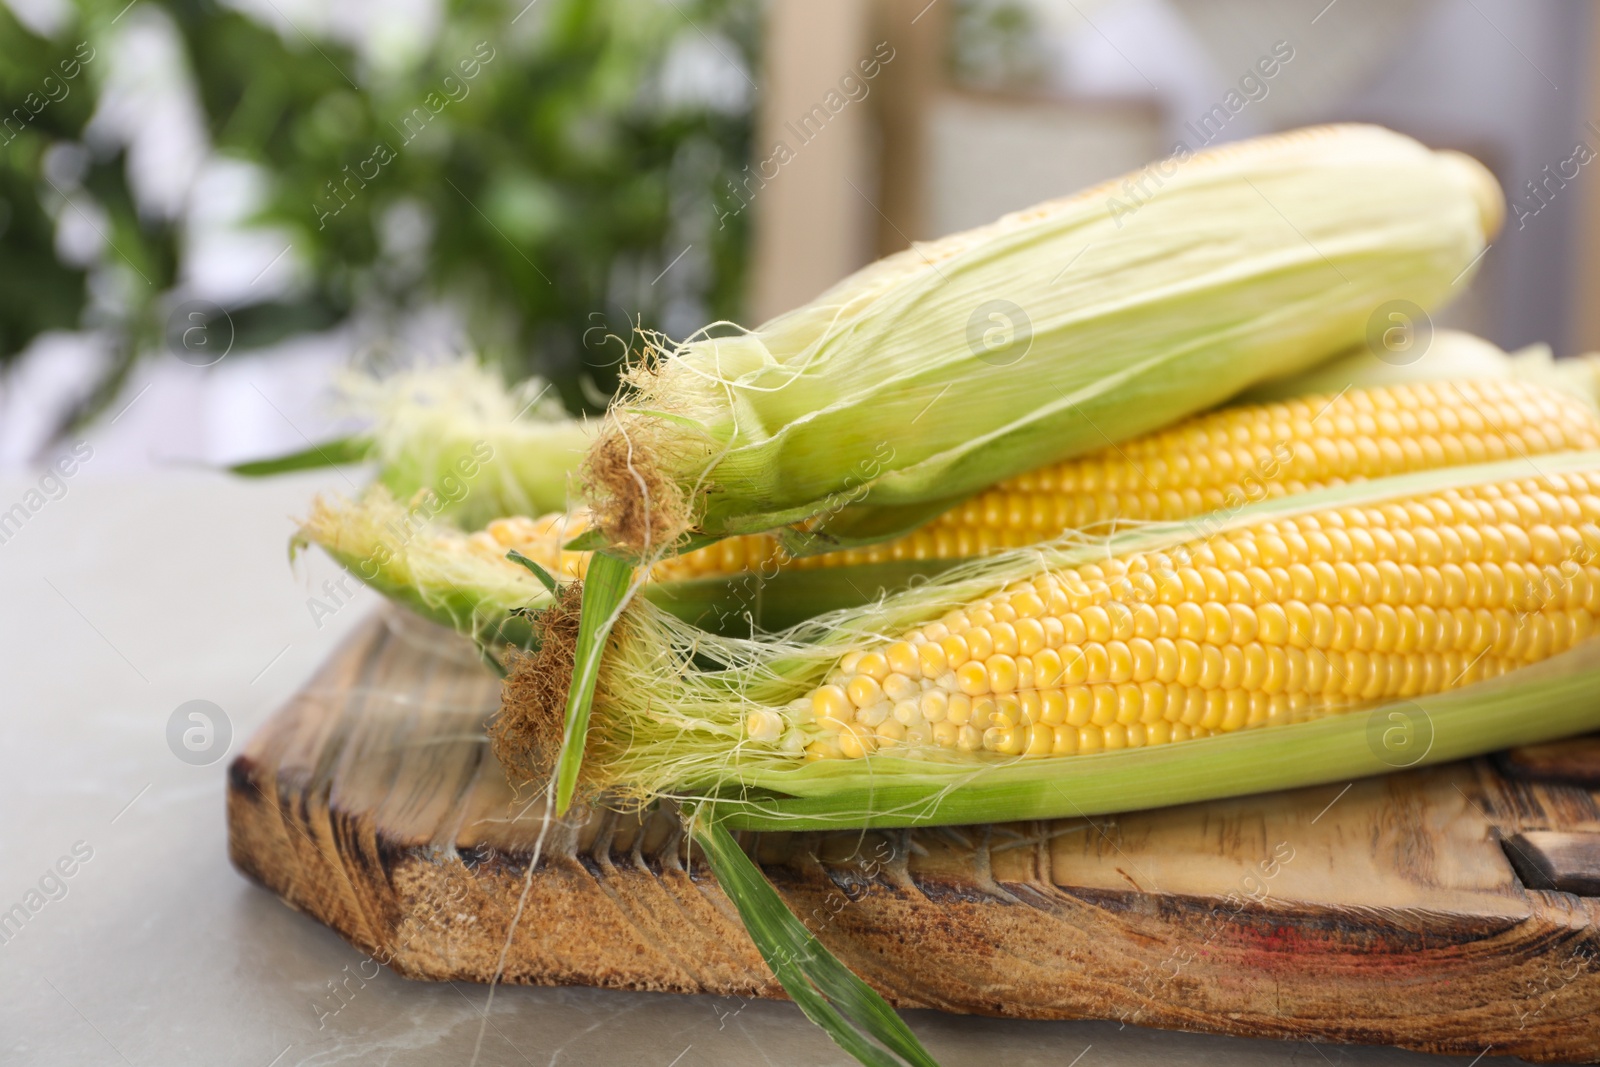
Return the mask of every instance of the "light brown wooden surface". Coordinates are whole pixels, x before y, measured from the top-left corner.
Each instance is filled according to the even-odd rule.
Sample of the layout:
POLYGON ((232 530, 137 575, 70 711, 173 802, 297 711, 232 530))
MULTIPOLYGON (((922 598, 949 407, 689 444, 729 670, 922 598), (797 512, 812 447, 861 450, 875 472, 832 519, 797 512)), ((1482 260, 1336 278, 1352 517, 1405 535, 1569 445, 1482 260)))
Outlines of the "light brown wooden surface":
MULTIPOLYGON (((1600 1062, 1600 898, 1525 887, 1516 871, 1561 870, 1581 889, 1600 829, 1594 780, 1560 783, 1510 777, 1504 756, 1305 790, 1088 820, 874 833, 767 835, 745 840, 774 884, 833 951, 897 1005, 1023 1018, 1111 1018, 1144 1025, 1246 1035, 1389 1044, 1439 1052, 1513 1054, 1544 1061, 1600 1062)), ((515 794, 488 750, 482 725, 497 705, 498 682, 466 655, 438 652, 373 620, 255 738, 231 767, 228 810, 232 859, 240 869, 402 974, 415 978, 487 980, 505 951, 505 981, 737 995, 780 995, 727 900, 666 815, 641 820, 588 812, 547 824, 536 796, 515 794)))

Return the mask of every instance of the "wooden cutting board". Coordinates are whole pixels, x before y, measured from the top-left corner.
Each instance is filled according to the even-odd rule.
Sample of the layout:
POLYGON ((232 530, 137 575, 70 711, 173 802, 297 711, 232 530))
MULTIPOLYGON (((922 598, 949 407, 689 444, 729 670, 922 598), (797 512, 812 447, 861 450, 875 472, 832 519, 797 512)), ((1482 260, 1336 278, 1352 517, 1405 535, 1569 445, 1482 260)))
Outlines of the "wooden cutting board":
MULTIPOLYGON (((777 888, 835 954, 897 1005, 1020 1018, 1105 1018, 1158 1027, 1335 1042, 1377 1043, 1475 1056, 1487 1050, 1545 1061, 1600 1062, 1600 738, 1588 738, 1380 778, 1113 817, 894 832, 761 835, 744 840, 777 888)), ((489 752, 483 724, 498 703, 498 682, 466 650, 377 618, 361 628, 231 764, 228 799, 231 857, 239 869, 408 978, 489 980, 504 949, 506 982, 781 997, 728 901, 667 814, 641 820, 590 812, 547 823, 531 789, 518 796, 489 752)))

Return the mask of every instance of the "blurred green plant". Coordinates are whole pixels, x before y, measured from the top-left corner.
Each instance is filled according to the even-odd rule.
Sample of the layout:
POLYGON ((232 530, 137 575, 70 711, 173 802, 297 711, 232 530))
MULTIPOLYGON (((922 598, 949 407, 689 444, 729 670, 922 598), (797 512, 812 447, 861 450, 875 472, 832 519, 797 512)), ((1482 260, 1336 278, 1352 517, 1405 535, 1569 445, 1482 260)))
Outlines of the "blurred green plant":
POLYGON ((953 82, 967 88, 1009 92, 1036 90, 1048 77, 1051 63, 1047 53, 1036 7, 1038 0, 955 0, 952 27, 948 38, 947 66, 953 82))
POLYGON ((43 331, 85 328, 102 330, 114 351, 109 371, 68 422, 115 392, 138 346, 158 335, 154 319, 158 295, 171 287, 176 275, 176 236, 171 226, 158 218, 140 216, 126 178, 125 153, 120 146, 103 146, 100 152, 87 152, 84 143, 107 62, 99 42, 114 15, 84 10, 55 38, 40 37, 21 24, 6 6, 0 5, 0 214, 0 361, 9 361, 43 331), (58 217, 65 215, 96 233, 103 244, 104 269, 97 271, 91 257, 69 248, 67 257, 57 252, 58 217))
POLYGON ((44 329, 102 329, 116 354, 97 396, 113 390, 138 354, 160 346, 182 268, 184 225, 140 208, 130 191, 123 149, 88 134, 121 30, 156 7, 177 34, 216 154, 258 164, 269 176, 265 203, 249 222, 284 232, 304 276, 287 295, 226 308, 239 350, 361 317, 400 329, 406 312, 439 299, 458 308, 474 346, 513 375, 539 373, 554 381, 569 409, 593 409, 615 389, 620 360, 637 327, 677 335, 739 313, 748 236, 742 215, 717 218, 732 203, 729 180, 748 160, 758 7, 754 0, 518 0, 506 4, 444 0, 435 32, 412 55, 391 55, 261 20, 206 0, 78 1, 66 26, 47 38, 33 33, 0 4, 0 103, 16 118, 0 128, 0 360, 11 359, 44 329), (104 247, 94 261, 66 262, 57 251, 62 213, 78 212, 101 232, 104 247))

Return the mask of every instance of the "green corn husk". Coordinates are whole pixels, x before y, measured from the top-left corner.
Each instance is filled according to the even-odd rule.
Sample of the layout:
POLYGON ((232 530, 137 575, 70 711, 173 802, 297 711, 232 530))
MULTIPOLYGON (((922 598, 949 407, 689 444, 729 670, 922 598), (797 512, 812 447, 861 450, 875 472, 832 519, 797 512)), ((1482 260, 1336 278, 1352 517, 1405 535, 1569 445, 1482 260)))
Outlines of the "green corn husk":
MULTIPOLYGON (((315 543, 346 570, 387 598, 482 645, 532 649, 535 637, 527 616, 552 604, 550 592, 528 569, 504 557, 469 551, 464 533, 440 520, 426 493, 403 504, 378 485, 354 501, 318 497, 294 538, 293 552, 315 543)), ((665 612, 712 633, 746 637, 754 630, 779 630, 828 612, 858 605, 954 566, 952 561, 905 561, 813 572, 783 571, 769 577, 750 574, 650 583, 641 594, 665 612)))
POLYGON ((631 553, 655 552, 678 540, 762 531, 823 516, 825 533, 788 534, 796 553, 894 536, 993 481, 1172 423, 1269 377, 1296 372, 1363 340, 1375 311, 1392 299, 1434 309, 1465 281, 1504 211, 1495 180, 1476 162, 1376 127, 1340 125, 1250 141, 1145 169, 1143 191, 1116 182, 899 253, 862 270, 807 305, 736 337, 695 339, 633 373, 634 398, 614 409, 585 463, 586 488, 605 535, 631 553))
POLYGON ((1305 372, 1261 383, 1234 398, 1229 404, 1267 403, 1312 395, 1336 395, 1347 389, 1379 388, 1413 383, 1441 381, 1514 380, 1558 389, 1600 410, 1600 352, 1555 360, 1550 346, 1536 343, 1509 354, 1491 342, 1464 331, 1442 329, 1434 333, 1426 349, 1414 359, 1398 360, 1380 358, 1365 343, 1305 372))
POLYGON ((443 503, 435 516, 467 529, 479 528, 498 516, 521 514, 535 516, 565 509, 569 503, 569 482, 590 442, 585 423, 568 417, 547 385, 533 378, 508 389, 495 372, 470 360, 406 370, 378 377, 352 372, 342 380, 342 406, 371 427, 358 434, 318 444, 292 454, 234 465, 232 473, 256 477, 351 463, 376 463, 377 483, 401 500, 431 489, 443 503))
POLYGON ((725 826, 706 818, 694 827, 693 838, 707 856, 717 880, 735 906, 746 929, 771 970, 798 1007, 846 1052, 867 1067, 939 1067, 934 1059, 888 1004, 828 951, 800 919, 792 913, 755 864, 741 850, 725 826))
MULTIPOLYGON (((1462 486, 1571 471, 1600 472, 1600 451, 1428 471, 1281 498, 1196 521, 1155 525, 1107 539, 1067 541, 972 563, 871 605, 826 616, 766 641, 718 639, 683 625, 646 604, 629 604, 605 651, 583 763, 588 791, 627 805, 663 796, 709 804, 734 827, 773 830, 899 826, 1060 817, 1144 808, 1367 775, 1560 737, 1599 727, 1600 646, 1592 640, 1549 660, 1471 686, 1292 725, 1280 725, 1143 749, 1028 760, 988 754, 917 758, 878 753, 864 759, 807 761, 793 738, 756 743, 745 732, 750 712, 781 708, 819 684, 844 651, 911 629, 1040 570, 1082 565, 1115 554, 1160 550, 1276 517, 1462 486), (1427 731, 1427 743, 1397 762, 1387 738, 1392 727, 1427 731)), ((508 681, 503 716, 561 715, 527 702, 526 679, 562 668, 555 654, 521 664, 508 681)), ((508 767, 547 766, 552 753, 503 753, 508 767)))
POLYGON ((445 502, 428 493, 415 494, 403 505, 380 484, 369 489, 358 502, 318 497, 291 542, 291 557, 310 544, 318 544, 343 568, 379 593, 430 620, 453 629, 481 644, 528 647, 532 633, 519 608, 549 606, 549 595, 533 574, 509 561, 466 551, 464 534, 438 521, 445 502))
POLYGON ((347 386, 353 405, 374 415, 373 456, 380 465, 379 482, 403 500, 423 489, 432 489, 446 500, 445 515, 462 528, 475 529, 500 516, 518 514, 536 516, 568 507, 570 479, 590 441, 583 422, 567 417, 554 393, 543 383, 533 379, 507 389, 495 373, 475 363, 464 361, 407 372, 380 380, 354 379, 347 386))

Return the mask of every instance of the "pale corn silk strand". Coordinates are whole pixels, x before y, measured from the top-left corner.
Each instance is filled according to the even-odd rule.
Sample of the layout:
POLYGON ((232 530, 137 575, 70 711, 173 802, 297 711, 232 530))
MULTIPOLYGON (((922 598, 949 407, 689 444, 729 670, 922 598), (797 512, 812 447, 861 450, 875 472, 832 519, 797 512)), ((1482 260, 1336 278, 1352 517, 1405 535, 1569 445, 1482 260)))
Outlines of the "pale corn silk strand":
MULTIPOLYGON (((1600 452, 1584 452, 1418 473, 1262 502, 1229 517, 1154 524, 1108 538, 1069 536, 1051 544, 970 563, 863 608, 833 613, 768 639, 744 640, 712 636, 642 603, 634 604, 618 624, 601 677, 586 762, 593 784, 642 802, 661 795, 708 799, 727 784, 795 781, 794 775, 856 776, 855 786, 904 774, 923 782, 942 781, 951 789, 1023 757, 982 750, 967 752, 924 746, 915 760, 885 749, 872 759, 806 759, 786 729, 777 741, 756 742, 749 735, 752 716, 793 714, 792 703, 813 694, 849 651, 885 647, 912 630, 1020 582, 1106 560, 1214 541, 1253 525, 1331 509, 1367 507, 1483 486, 1576 474, 1589 478, 1588 504, 1600 489, 1600 452)), ((1600 536, 1593 516, 1584 516, 1585 538, 1600 536)), ((1066 769, 1072 757, 1057 760, 1066 769)))
MULTIPOLYGON (((879 261, 800 310, 733 338, 701 338, 635 370, 633 402, 618 406, 607 426, 630 425, 651 448, 655 472, 686 499, 656 501, 657 509, 696 506, 700 488, 711 486, 705 505, 723 533, 769 528, 806 518, 870 441, 895 440, 898 458, 872 485, 876 503, 905 503, 966 494, 984 483, 1086 447, 1085 414, 1124 437, 1166 424, 1268 374, 1287 373, 1357 340, 1370 309, 1400 291, 1425 303, 1437 301, 1475 257, 1497 216, 1498 190, 1475 188, 1492 180, 1388 131, 1347 127, 1302 132, 1192 159, 1180 179, 1143 209, 1140 216, 1176 214, 1195 197, 1221 197, 1210 209, 1268 215, 1262 196, 1326 222, 1327 205, 1299 185, 1312 171, 1341 166, 1393 186, 1381 210, 1368 199, 1342 205, 1362 222, 1318 231, 1316 256, 1299 239, 1252 248, 1248 269, 1209 257, 1197 223, 1156 228, 1172 236, 1159 256, 1149 234, 1109 240, 1091 280, 1068 279, 1062 292, 1041 290, 1039 257, 1061 251, 1104 222, 1095 190, 879 261), (952 308, 975 309, 1000 292, 1028 307, 1035 355, 1023 369, 979 366, 952 308), (1156 306, 1184 308, 1199 299, 1217 318, 1189 336, 1138 328, 1156 306), (963 405, 907 436, 902 432, 914 413, 952 382, 963 387, 963 405), (1120 352, 1117 362, 1057 357, 1098 350, 1120 352), (1323 274, 1346 275, 1330 288, 1323 274), (1397 200, 1417 210, 1402 217, 1397 200), (850 358, 870 349, 872 361, 850 358)), ((611 483, 593 466, 590 477, 604 491, 611 483)))

